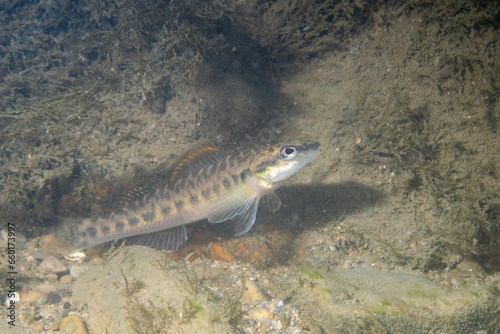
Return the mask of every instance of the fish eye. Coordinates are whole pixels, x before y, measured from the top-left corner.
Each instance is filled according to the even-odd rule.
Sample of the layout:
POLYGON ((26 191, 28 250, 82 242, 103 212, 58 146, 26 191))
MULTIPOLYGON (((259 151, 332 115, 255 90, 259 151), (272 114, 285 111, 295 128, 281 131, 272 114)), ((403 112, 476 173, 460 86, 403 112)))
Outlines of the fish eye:
POLYGON ((283 158, 291 158, 295 156, 296 154, 296 149, 293 147, 287 146, 280 148, 280 156, 283 158))

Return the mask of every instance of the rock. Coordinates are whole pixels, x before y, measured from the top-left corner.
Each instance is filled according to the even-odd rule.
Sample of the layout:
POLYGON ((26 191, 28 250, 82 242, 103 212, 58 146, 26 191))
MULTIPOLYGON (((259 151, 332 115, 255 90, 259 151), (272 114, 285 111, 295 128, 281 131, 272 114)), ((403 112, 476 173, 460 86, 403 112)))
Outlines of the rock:
POLYGON ((88 334, 88 331, 82 319, 77 315, 70 315, 62 319, 60 329, 60 333, 63 334, 88 334))
POLYGON ((39 323, 34 324, 30 327, 33 331, 39 333, 37 332, 41 332, 43 331, 45 326, 43 322, 39 322, 39 323))
POLYGON ((41 284, 35 287, 36 290, 41 292, 45 294, 47 294, 52 291, 55 291, 56 289, 57 288, 53 285, 49 284, 41 284))
POLYGON ((22 296, 22 301, 29 302, 31 302, 45 297, 45 294, 42 293, 34 290, 30 290, 25 296, 22 296))
POLYGON ((46 274, 44 278, 47 281, 52 281, 54 282, 58 280, 58 275, 54 273, 50 273, 52 274, 46 274))
POLYGON ((52 256, 49 256, 38 266, 37 271, 44 274, 60 274, 68 271, 67 267, 59 261, 56 257, 52 256))
POLYGON ((257 302, 264 301, 266 300, 262 293, 260 291, 256 284, 252 281, 246 278, 245 283, 245 290, 241 298, 241 301, 249 303, 250 302, 257 302))
MULTIPOLYGON (((17 231, 15 233, 15 239, 17 243, 26 243, 27 239, 26 238, 21 232, 17 231)), ((9 236, 8 233, 7 229, 2 229, 0 232, 1 237, 4 241, 8 241, 9 236)))
POLYGON ((58 304, 62 299, 59 293, 55 291, 50 291, 46 296, 46 302, 51 305, 58 304))
POLYGON ((71 278, 75 279, 85 272, 86 268, 84 266, 77 264, 73 264, 70 268, 70 274, 71 278))
POLYGON ((62 283, 71 283, 72 281, 72 277, 69 275, 65 275, 61 277, 59 281, 62 283))
POLYGON ((252 319, 260 321, 270 319, 274 318, 273 317, 273 313, 268 310, 264 308, 262 308, 258 307, 260 308, 255 308, 250 311, 249 316, 252 319))

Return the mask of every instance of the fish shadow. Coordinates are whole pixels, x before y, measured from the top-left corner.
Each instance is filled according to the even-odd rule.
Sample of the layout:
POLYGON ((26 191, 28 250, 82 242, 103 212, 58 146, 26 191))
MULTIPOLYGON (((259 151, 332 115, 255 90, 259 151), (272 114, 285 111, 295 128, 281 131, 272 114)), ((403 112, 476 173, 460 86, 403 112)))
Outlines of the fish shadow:
MULTIPOLYGON (((304 232, 320 229, 329 224, 338 224, 348 216, 355 214, 384 201, 386 196, 383 192, 375 188, 359 183, 350 181, 330 185, 315 184, 311 185, 290 185, 278 189, 277 194, 282 201, 282 206, 278 211, 272 212, 266 206, 265 199, 260 205, 255 224, 249 232, 243 236, 235 239, 245 240, 263 254, 267 248, 273 259, 267 259, 267 268, 275 265, 288 263, 290 259, 294 255, 298 240, 304 232)), ((234 241, 234 224, 231 220, 221 224, 210 224, 205 221, 201 223, 208 231, 224 242, 234 241)), ((246 262, 245 258, 240 259, 246 262)), ((250 259, 248 262, 255 262, 250 259)))
POLYGON ((257 220, 263 223, 272 223, 268 218, 278 219, 277 228, 284 230, 300 228, 301 229, 312 229, 320 227, 330 222, 339 220, 347 216, 363 210, 385 200, 386 195, 381 191, 369 186, 351 181, 347 181, 341 183, 330 185, 301 185, 284 187, 278 194, 282 200, 282 206, 278 212, 269 215, 269 213, 257 217, 257 220))

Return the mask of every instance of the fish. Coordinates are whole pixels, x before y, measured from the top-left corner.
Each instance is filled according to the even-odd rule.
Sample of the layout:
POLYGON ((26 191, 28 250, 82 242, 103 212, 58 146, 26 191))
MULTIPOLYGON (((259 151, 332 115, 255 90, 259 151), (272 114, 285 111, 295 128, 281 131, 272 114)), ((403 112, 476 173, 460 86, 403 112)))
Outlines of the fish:
POLYGON ((186 225, 205 219, 212 223, 220 223, 234 218, 235 228, 235 236, 240 236, 249 231, 255 221, 260 200, 265 197, 273 212, 279 209, 282 203, 274 191, 311 161, 321 154, 319 142, 299 139, 292 139, 260 150, 247 150, 228 155, 214 146, 200 147, 186 155, 172 171, 170 181, 163 185, 138 187, 135 193, 141 195, 140 200, 134 201, 134 196, 130 196, 130 203, 119 210, 106 217, 72 220, 54 233, 60 250, 64 254, 73 254, 107 242, 125 238, 134 243, 174 252, 187 240, 186 225))

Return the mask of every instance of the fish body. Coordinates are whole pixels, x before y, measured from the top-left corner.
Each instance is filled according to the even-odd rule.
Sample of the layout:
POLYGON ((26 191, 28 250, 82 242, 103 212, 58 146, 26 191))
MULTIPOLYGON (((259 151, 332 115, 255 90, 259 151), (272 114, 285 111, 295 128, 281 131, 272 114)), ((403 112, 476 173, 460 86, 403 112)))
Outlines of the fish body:
POLYGON ((260 150, 253 150, 227 156, 214 147, 203 147, 188 155, 174 170, 171 184, 160 187, 152 194, 106 218, 90 219, 67 224, 56 235, 63 244, 64 252, 73 252, 93 247, 100 244, 122 238, 131 237, 134 243, 147 245, 157 248, 175 251, 187 238, 185 225, 207 218, 210 223, 218 223, 235 218, 235 235, 239 236, 245 233, 251 228, 255 221, 259 200, 266 195, 273 210, 277 210, 281 203, 274 191, 293 175, 321 153, 318 142, 302 140, 291 140, 260 150))

